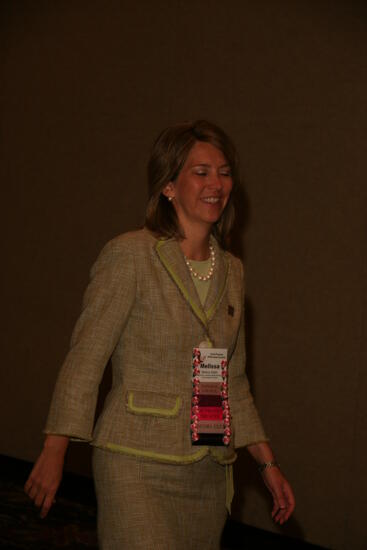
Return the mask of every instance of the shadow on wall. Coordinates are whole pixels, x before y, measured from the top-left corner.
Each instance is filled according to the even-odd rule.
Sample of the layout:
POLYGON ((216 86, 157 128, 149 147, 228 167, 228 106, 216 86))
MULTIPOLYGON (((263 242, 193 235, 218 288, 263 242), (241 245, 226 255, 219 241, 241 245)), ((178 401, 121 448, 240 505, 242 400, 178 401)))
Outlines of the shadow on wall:
MULTIPOLYGON (((247 507, 251 508, 251 500, 253 495, 259 496, 255 500, 260 503, 264 510, 268 509, 270 518, 272 506, 272 498, 264 484, 261 476, 258 472, 254 461, 245 449, 238 449, 238 458, 234 467, 234 482, 236 490, 232 506, 232 518, 243 522, 242 513, 247 507)), ((245 189, 241 184, 235 191, 235 197, 236 218, 231 241, 231 251, 245 263, 246 257, 246 248, 242 238, 251 221, 251 206, 245 189)), ((254 369, 255 360, 254 355, 254 347, 256 328, 256 316, 254 307, 247 293, 245 297, 245 321, 246 343, 246 373, 256 402, 255 374, 254 369)), ((305 534, 299 523, 293 516, 284 526, 275 528, 279 533, 296 539, 305 540, 305 534)), ((258 515, 263 516, 263 512, 258 515)))
POLYGON ((235 221, 231 236, 231 244, 230 249, 232 253, 243 261, 245 260, 245 250, 242 236, 249 224, 250 218, 250 205, 246 191, 243 185, 241 183, 233 192, 233 197, 235 208, 235 221))

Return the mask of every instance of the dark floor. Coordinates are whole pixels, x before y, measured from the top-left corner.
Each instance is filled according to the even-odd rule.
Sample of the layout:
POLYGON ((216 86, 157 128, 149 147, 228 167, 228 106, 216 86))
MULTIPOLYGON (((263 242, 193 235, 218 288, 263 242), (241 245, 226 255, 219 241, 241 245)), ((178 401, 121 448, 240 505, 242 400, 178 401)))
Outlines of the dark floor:
MULTIPOLYGON (((49 550, 65 548, 77 549, 97 549, 96 526, 96 504, 92 481, 88 478, 71 474, 65 474, 62 484, 58 493, 57 503, 51 510, 47 518, 42 521, 38 516, 37 511, 23 491, 23 486, 31 468, 30 463, 0 455, 0 549, 33 550, 49 550)), ((316 550, 323 550, 315 546, 260 530, 229 520, 223 533, 222 544, 223 550, 242 549, 251 550, 255 549, 316 550)))

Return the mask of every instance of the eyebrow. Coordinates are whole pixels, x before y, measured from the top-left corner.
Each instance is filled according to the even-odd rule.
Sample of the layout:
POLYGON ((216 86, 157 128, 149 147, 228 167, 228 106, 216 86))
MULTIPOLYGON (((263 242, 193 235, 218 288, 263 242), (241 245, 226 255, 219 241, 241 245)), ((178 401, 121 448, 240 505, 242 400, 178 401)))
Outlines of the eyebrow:
MULTIPOLYGON (((212 165, 205 163, 200 163, 200 162, 192 165, 192 167, 202 167, 211 168, 212 165)), ((224 164, 219 166, 219 169, 224 168, 230 168, 230 165, 227 163, 224 164)))

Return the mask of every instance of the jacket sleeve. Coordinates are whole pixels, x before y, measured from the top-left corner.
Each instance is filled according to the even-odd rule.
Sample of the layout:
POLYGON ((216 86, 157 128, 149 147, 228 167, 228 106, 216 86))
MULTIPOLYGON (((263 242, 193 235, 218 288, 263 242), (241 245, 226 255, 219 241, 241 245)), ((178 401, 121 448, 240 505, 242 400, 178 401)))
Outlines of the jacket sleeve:
MULTIPOLYGON (((242 289, 241 312, 241 321, 236 346, 231 358, 229 365, 230 380, 229 381, 229 397, 234 433, 234 443, 236 448, 242 447, 259 442, 269 440, 266 436, 250 390, 248 379, 245 372, 246 358, 245 342, 244 301, 244 283, 242 289)), ((242 282, 243 280, 243 269, 241 261, 240 261, 242 282)))
POLYGON ((50 408, 45 433, 68 435, 74 439, 91 440, 99 385, 106 365, 118 341, 126 323, 136 295, 136 275, 133 252, 122 237, 117 237, 108 243, 103 249, 92 268, 90 282, 84 295, 82 312, 73 331, 70 350, 59 373, 50 408))

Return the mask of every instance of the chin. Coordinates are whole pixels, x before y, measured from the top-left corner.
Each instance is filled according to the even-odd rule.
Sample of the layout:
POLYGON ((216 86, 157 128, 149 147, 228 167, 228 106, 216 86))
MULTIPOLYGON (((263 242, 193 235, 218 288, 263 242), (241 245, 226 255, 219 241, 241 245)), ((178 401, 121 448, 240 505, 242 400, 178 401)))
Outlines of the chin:
POLYGON ((213 224, 217 223, 221 217, 222 213, 222 209, 220 212, 214 213, 212 215, 208 215, 207 218, 207 222, 213 224))
POLYGON ((213 217, 210 221, 209 223, 214 224, 218 222, 221 216, 215 216, 217 217, 213 217))

